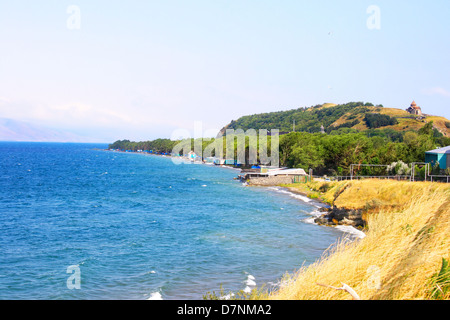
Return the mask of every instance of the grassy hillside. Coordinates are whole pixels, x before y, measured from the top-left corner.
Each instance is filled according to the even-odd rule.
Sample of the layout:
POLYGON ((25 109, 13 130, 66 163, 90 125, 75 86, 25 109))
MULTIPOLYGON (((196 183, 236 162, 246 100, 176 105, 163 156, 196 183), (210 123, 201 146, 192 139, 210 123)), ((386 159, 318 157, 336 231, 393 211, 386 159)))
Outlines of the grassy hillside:
POLYGON ((318 105, 308 108, 300 108, 291 110, 251 115, 242 117, 237 120, 230 123, 221 130, 222 134, 227 129, 242 129, 246 130, 251 128, 256 129, 278 129, 282 132, 289 132, 293 131, 293 125, 295 121, 295 131, 315 133, 321 131, 321 126, 323 125, 327 133, 339 130, 355 129, 361 131, 380 128, 385 129, 391 129, 399 132, 416 131, 425 126, 427 122, 433 121, 434 128, 446 137, 450 137, 450 121, 445 118, 436 116, 427 116, 423 119, 412 115, 403 109, 385 108, 380 105, 375 107, 372 103, 355 102, 351 102, 346 104, 337 105, 329 103, 318 105), (368 114, 376 114, 393 121, 384 121, 378 126, 373 127, 366 120, 368 114))
MULTIPOLYGON (((340 242, 329 249, 320 260, 309 266, 299 269, 297 273, 286 277, 284 286, 270 296, 271 299, 352 299, 351 295, 343 290, 337 290, 330 287, 342 287, 344 283, 353 289, 361 299, 377 300, 420 299, 450 299, 450 269, 448 265, 450 252, 450 186, 445 184, 429 183, 418 183, 377 180, 326 183, 325 189, 322 182, 308 185, 306 190, 337 206, 364 209, 367 222, 366 238, 353 242, 340 242)), ((305 191, 305 185, 295 185, 301 191, 305 191)))

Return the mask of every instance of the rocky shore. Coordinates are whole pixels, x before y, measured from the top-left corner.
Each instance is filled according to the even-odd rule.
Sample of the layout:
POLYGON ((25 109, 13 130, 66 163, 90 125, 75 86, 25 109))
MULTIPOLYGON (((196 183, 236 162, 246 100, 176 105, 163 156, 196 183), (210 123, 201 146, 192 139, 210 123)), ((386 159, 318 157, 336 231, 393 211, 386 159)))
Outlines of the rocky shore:
POLYGON ((334 226, 339 225, 345 225, 352 226, 356 228, 360 227, 363 228, 366 224, 362 216, 362 210, 358 209, 350 209, 342 208, 333 207, 329 208, 321 208, 320 211, 325 212, 323 215, 313 220, 316 223, 322 225, 334 226))
MULTIPOLYGON (((343 207, 339 207, 332 205, 331 207, 329 206, 320 208, 319 211, 324 213, 321 216, 314 219, 314 222, 320 225, 331 226, 343 225, 346 226, 352 226, 356 228, 363 228, 367 225, 363 217, 363 210, 359 209, 348 209, 343 207)), ((300 191, 296 188, 288 187, 289 191, 296 193, 306 196, 309 195, 300 191)), ((318 198, 314 200, 320 201, 318 198)))

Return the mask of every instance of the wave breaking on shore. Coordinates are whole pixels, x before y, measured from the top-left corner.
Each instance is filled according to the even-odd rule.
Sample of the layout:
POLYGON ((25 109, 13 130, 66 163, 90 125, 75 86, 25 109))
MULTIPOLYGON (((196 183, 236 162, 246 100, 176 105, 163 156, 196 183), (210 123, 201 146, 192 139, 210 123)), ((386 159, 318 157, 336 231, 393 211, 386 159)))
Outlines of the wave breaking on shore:
MULTIPOLYGON (((323 215, 323 212, 320 211, 319 208, 329 207, 329 205, 323 203, 307 197, 298 193, 293 192, 285 188, 273 186, 274 187, 268 187, 268 189, 282 194, 285 194, 316 207, 313 211, 305 213, 311 216, 303 220, 303 222, 311 224, 320 225, 314 221, 315 219, 323 215)), ((361 239, 365 237, 365 233, 352 226, 338 225, 333 227, 352 237, 361 239)))

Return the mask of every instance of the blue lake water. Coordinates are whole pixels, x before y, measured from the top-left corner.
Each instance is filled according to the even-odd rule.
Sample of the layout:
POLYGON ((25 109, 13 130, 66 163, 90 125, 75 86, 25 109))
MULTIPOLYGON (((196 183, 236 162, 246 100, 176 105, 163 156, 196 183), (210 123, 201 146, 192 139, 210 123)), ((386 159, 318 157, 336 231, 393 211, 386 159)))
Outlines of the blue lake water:
POLYGON ((170 158, 130 153, 107 152, 94 148, 106 148, 106 145, 84 144, 26 143, 0 142, 0 299, 148 299, 156 294, 164 299, 200 299, 208 291, 219 291, 221 284, 226 291, 237 291, 245 288, 250 274, 257 286, 276 284, 286 272, 293 272, 303 264, 313 263, 333 243, 344 234, 338 230, 304 222, 317 207, 311 202, 304 201, 281 189, 245 187, 233 179, 239 172, 228 168, 191 164, 175 165, 170 158), (67 281, 72 274, 67 272, 70 265, 79 269, 80 289, 69 289, 67 281))

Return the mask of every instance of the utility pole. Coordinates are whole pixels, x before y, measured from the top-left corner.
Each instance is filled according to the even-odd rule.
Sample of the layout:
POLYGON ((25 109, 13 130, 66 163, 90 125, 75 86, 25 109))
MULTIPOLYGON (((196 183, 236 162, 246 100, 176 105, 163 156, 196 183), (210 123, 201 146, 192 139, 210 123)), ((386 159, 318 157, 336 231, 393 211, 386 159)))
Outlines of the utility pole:
POLYGON ((293 132, 295 132, 295 118, 293 121, 293 132))

